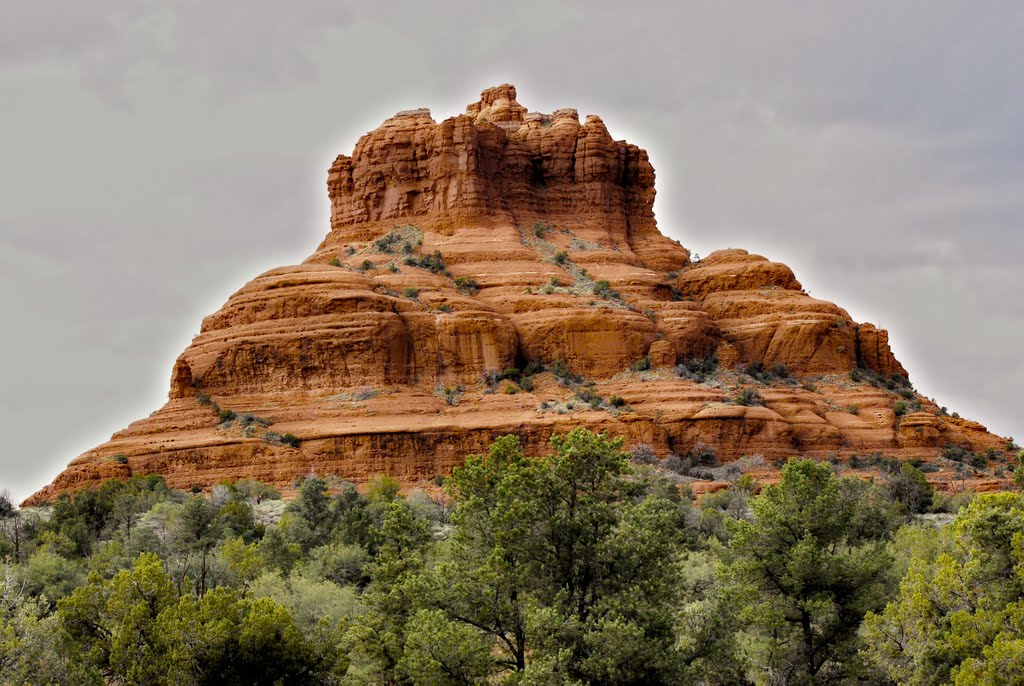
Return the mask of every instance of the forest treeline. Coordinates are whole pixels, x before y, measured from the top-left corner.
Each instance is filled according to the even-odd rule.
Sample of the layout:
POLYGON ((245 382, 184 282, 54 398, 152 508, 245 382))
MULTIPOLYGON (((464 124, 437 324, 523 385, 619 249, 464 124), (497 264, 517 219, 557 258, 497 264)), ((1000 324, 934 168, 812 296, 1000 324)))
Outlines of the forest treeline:
POLYGON ((273 488, 250 480, 219 485, 206 495, 171 490, 158 476, 138 477, 61 497, 48 507, 19 510, 0 497, 0 684, 476 684, 1024 684, 1024 498, 1013 492, 970 497, 949 524, 918 516, 934 508, 937 497, 919 471, 906 464, 876 482, 839 476, 831 464, 793 459, 782 470, 780 483, 760 489, 748 475, 698 503, 650 465, 632 463, 620 440, 578 429, 553 439, 550 457, 526 459, 515 436, 499 437, 486 455, 472 456, 445 481, 443 494, 400 494, 396 480, 381 476, 361 492, 337 479, 307 478, 287 504, 273 488))

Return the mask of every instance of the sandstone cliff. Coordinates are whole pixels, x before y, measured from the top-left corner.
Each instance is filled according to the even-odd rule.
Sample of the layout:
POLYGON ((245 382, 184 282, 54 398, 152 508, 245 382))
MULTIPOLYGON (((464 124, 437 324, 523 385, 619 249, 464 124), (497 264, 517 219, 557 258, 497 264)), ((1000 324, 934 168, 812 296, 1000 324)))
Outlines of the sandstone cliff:
MULTIPOLYGON (((173 487, 208 487, 220 480, 251 477, 289 488, 296 478, 315 473, 360 481, 385 472, 409 484, 428 483, 501 434, 518 433, 530 451, 542 453, 551 434, 581 425, 626 436, 628 444, 649 444, 658 455, 685 454, 698 440, 714 446, 724 461, 755 455, 765 458, 760 476, 770 478, 773 461, 799 454, 821 458, 871 454, 932 460, 948 445, 1001 450, 1006 442, 977 424, 952 417, 912 391, 882 329, 852 321, 845 309, 807 295, 789 267, 740 250, 719 251, 696 263, 685 248, 659 233, 653 215, 654 171, 644 150, 613 138, 600 118, 565 109, 549 114, 530 113, 517 102, 514 86, 489 88, 463 114, 436 123, 427 110, 402 111, 359 140, 351 156, 338 156, 328 173, 332 231, 305 263, 272 270, 252 280, 210 317, 173 369, 169 403, 81 456, 28 502, 39 502, 67 490, 133 474, 162 473, 173 487), (743 388, 755 388, 764 402, 735 403, 743 388)), ((947 484, 954 475, 946 466, 929 478, 947 484)))

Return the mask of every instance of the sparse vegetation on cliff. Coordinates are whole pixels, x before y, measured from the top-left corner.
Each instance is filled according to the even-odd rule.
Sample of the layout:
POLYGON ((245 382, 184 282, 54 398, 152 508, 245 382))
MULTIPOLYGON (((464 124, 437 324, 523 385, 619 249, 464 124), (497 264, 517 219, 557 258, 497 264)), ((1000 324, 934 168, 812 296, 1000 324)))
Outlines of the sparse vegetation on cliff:
POLYGON ((408 266, 416 267, 424 269, 436 274, 441 274, 447 276, 451 276, 444 261, 442 254, 439 250, 435 250, 434 253, 425 255, 419 257, 409 256, 404 259, 404 263, 408 266))
POLYGON ((454 284, 457 290, 468 295, 474 295, 479 292, 480 289, 478 284, 474 279, 467 277, 456 277, 454 280, 454 284))
POLYGON ((762 396, 755 388, 742 388, 733 399, 734 404, 742 406, 762 406, 764 403, 762 396))

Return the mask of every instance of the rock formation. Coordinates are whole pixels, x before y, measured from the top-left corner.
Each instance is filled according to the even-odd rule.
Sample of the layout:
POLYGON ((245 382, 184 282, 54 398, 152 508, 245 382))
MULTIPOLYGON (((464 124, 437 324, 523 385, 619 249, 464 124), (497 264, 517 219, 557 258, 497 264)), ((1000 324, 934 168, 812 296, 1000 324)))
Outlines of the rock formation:
MULTIPOLYGON (((79 457, 30 503, 114 477, 159 473, 174 487, 209 487, 220 480, 250 477, 289 488, 298 477, 316 473, 361 482, 381 473, 396 476, 406 484, 429 483, 502 434, 517 433, 531 453, 544 453, 550 435, 580 425, 625 436, 628 445, 649 444, 658 455, 685 454, 698 440, 714 446, 724 461, 763 456, 762 477, 770 478, 774 462, 796 454, 821 458, 871 454, 932 460, 950 443, 976 450, 1002 449, 1006 442, 972 422, 952 418, 912 391, 882 329, 854 322, 843 308, 807 295, 789 267, 740 250, 719 251, 700 261, 657 230, 653 212, 655 174, 644 149, 613 139, 601 119, 564 108, 551 114, 527 113, 510 84, 488 89, 462 114, 436 123, 426 109, 401 112, 359 140, 351 157, 339 155, 328 172, 332 230, 305 263, 271 270, 249 282, 212 315, 174 367, 168 404, 79 457), (743 388, 756 388, 764 404, 733 402, 743 388)), ((940 483, 954 478, 946 469, 929 476, 940 483)))

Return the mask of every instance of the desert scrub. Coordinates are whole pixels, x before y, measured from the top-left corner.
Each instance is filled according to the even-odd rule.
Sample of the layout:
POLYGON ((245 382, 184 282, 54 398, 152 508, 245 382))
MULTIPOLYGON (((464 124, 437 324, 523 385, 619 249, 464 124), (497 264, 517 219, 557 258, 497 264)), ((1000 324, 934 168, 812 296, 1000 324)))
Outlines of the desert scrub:
POLYGON ((693 357, 686 360, 677 366, 675 371, 679 377, 699 383, 705 383, 707 379, 715 374, 719 365, 718 359, 713 353, 704 357, 693 357))
POLYGON ((405 258, 404 263, 408 266, 416 267, 424 269, 436 274, 442 274, 446 276, 451 276, 443 259, 442 253, 436 249, 433 254, 424 255, 420 257, 409 256, 405 258))
POLYGON ((336 257, 331 259, 329 264, 334 267, 342 267, 342 264, 339 258, 336 257))
POLYGON ((556 378, 561 385, 566 386, 570 386, 582 383, 584 380, 583 376, 573 373, 567 363, 563 359, 558 359, 547 368, 556 378))
POLYGON ((763 398, 757 390, 752 388, 743 388, 733 399, 733 403, 742 406, 763 406, 764 404, 763 398))
POLYGON ((855 383, 865 382, 882 389, 897 393, 905 389, 913 390, 913 386, 907 377, 896 374, 889 376, 883 375, 866 368, 859 367, 849 371, 849 378, 855 383))
POLYGON ((568 253, 564 250, 557 250, 552 257, 553 262, 558 265, 565 265, 569 261, 568 257, 568 253))
POLYGON ((654 450, 650 445, 641 443, 636 446, 630 453, 630 461, 636 464, 649 465, 656 465, 660 464, 660 460, 654 450))
POLYGON ((687 456, 692 462, 693 466, 706 467, 714 467, 718 466, 717 450, 713 446, 697 439, 693 447, 688 451, 687 456))
POLYGON ((621 295, 619 292, 612 290, 609 281, 603 279, 595 282, 592 288, 593 294, 602 298, 616 300, 621 300, 621 295))
POLYGON ((467 277, 460 277, 462 276, 454 278, 454 285, 459 292, 469 295, 474 295, 478 293, 480 289, 478 284, 474 279, 467 277))
POLYGON ((381 253, 391 253, 394 245, 400 241, 400 236, 390 231, 388 235, 378 238, 374 242, 374 248, 381 253))
POLYGON ((637 372, 647 371, 651 369, 652 365, 649 356, 645 355, 630 366, 630 371, 637 372))
POLYGON ((538 408, 538 412, 543 413, 550 412, 554 412, 558 414, 565 414, 575 412, 578 406, 578 402, 574 399, 569 399, 566 401, 544 401, 539 404, 538 408))
POLYGON ((403 297, 413 300, 417 300, 419 296, 419 290, 413 287, 406 287, 403 291, 403 297))
POLYGON ((777 380, 790 378, 790 372, 785 364, 778 363, 769 369, 761 362, 755 362, 749 364, 743 368, 742 372, 760 383, 769 384, 777 380))
POLYGON ((550 225, 536 220, 532 228, 533 235, 537 238, 543 238, 544 234, 550 231, 551 229, 550 225))
POLYGON ((449 406, 454 406, 458 404, 464 392, 464 387, 460 384, 453 386, 448 386, 439 382, 435 387, 435 394, 446 402, 449 406))
POLYGON ((326 399, 330 401, 348 401, 357 402, 371 399, 379 395, 380 391, 372 386, 364 386, 352 391, 332 396, 326 399))
POLYGON ((592 409, 601 409, 604 404, 604 400, 600 395, 589 389, 584 388, 577 391, 576 394, 576 398, 581 402, 587 405, 592 409))
POLYGON ((293 448, 298 448, 300 441, 296 436, 290 433, 280 434, 276 432, 267 430, 263 435, 263 440, 268 443, 278 445, 284 445, 293 448))

